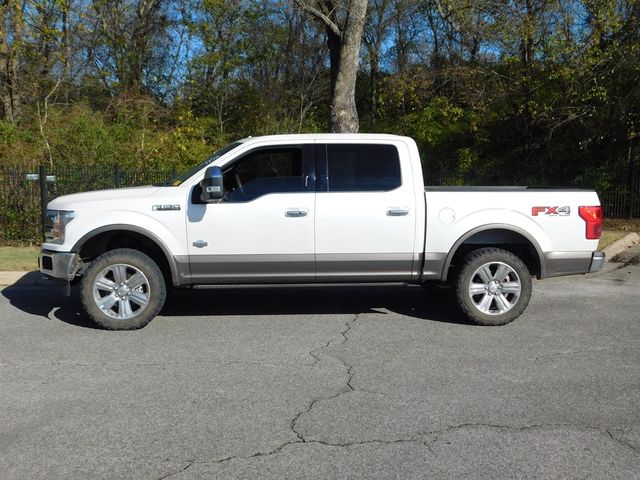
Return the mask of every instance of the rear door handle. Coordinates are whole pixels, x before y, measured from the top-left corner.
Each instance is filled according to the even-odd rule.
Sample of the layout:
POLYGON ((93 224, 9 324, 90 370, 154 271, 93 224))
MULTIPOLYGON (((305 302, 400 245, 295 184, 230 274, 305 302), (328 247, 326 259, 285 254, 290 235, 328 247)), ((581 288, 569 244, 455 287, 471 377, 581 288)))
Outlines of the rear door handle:
POLYGON ((305 209, 290 209, 285 212, 285 216, 288 217, 303 217, 307 215, 308 211, 305 209))
POLYGON ((386 211, 387 216, 404 216, 408 214, 410 209, 406 208, 390 208, 386 211))

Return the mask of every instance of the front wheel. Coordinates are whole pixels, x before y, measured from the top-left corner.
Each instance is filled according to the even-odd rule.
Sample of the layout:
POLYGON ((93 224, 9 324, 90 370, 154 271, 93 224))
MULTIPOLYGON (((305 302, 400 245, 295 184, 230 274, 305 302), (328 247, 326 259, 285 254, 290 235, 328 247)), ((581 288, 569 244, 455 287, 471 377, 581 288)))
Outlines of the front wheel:
POLYGON ((526 266, 519 257, 506 250, 497 248, 483 248, 471 252, 466 258, 458 276, 456 287, 456 295, 458 303, 465 315, 477 324, 496 326, 507 324, 519 317, 528 305, 532 290, 532 281, 531 276, 526 266))
POLYGON ((166 299, 166 287, 162 273, 156 263, 148 255, 136 250, 123 248, 106 252, 92 261, 84 276, 81 289, 81 298, 84 309, 98 325, 111 330, 130 330, 144 327, 159 313, 166 299))

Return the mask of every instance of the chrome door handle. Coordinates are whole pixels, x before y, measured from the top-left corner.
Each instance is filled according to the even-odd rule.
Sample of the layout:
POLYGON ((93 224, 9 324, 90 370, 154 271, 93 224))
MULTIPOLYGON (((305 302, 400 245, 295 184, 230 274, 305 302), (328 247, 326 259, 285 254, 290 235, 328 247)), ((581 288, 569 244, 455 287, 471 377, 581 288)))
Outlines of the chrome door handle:
POLYGON ((386 211, 387 216, 404 216, 408 214, 410 209, 406 208, 391 208, 386 211))
POLYGON ((286 217, 303 217, 307 215, 307 210, 299 209, 292 209, 286 211, 285 214, 286 217))

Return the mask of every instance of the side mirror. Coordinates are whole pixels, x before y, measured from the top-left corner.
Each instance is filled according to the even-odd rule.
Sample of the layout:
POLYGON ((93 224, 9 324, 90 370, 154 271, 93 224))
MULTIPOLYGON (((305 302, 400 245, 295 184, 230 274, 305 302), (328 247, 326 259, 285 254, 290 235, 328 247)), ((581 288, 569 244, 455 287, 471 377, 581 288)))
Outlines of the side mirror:
POLYGON ((202 188, 202 192, 200 198, 202 202, 209 203, 214 202, 221 199, 224 195, 223 176, 222 169, 218 166, 211 166, 206 169, 204 177, 199 184, 202 188))

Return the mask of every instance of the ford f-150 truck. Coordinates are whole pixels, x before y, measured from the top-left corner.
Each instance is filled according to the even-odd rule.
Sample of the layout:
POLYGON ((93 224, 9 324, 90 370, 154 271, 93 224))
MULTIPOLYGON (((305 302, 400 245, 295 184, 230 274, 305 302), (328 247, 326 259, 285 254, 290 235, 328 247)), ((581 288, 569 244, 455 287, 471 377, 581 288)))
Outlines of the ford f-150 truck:
POLYGON ((603 214, 595 191, 578 190, 534 190, 523 187, 425 188, 418 149, 412 138, 377 134, 308 134, 258 137, 240 140, 222 149, 201 164, 165 185, 90 192, 58 197, 48 204, 45 241, 40 258, 41 273, 70 282, 81 278, 80 296, 84 309, 93 320, 105 328, 123 330, 143 327, 159 313, 165 301, 167 288, 244 284, 321 284, 395 282, 424 285, 430 282, 446 282, 453 285, 458 305, 471 320, 484 325, 503 325, 517 318, 527 306, 532 292, 532 279, 599 271, 605 256, 597 250, 603 214))

